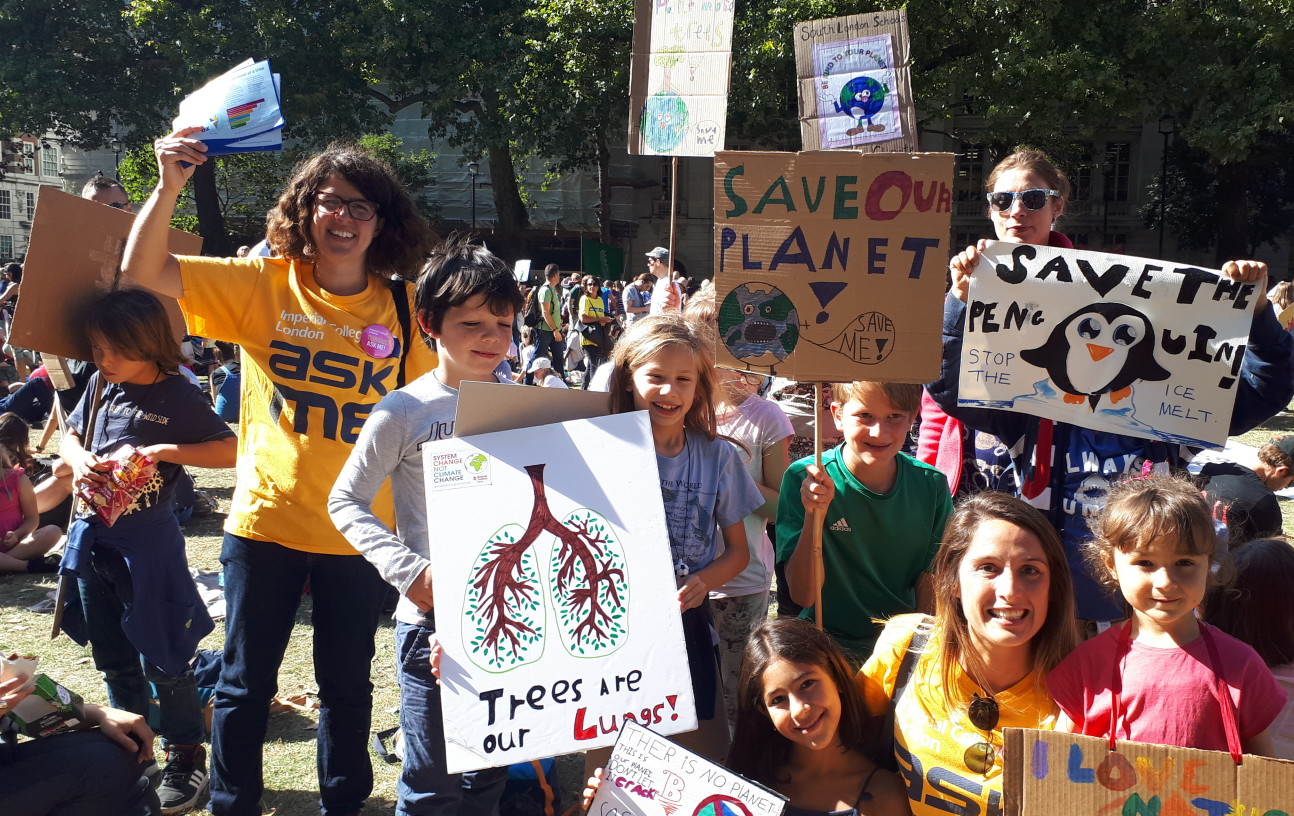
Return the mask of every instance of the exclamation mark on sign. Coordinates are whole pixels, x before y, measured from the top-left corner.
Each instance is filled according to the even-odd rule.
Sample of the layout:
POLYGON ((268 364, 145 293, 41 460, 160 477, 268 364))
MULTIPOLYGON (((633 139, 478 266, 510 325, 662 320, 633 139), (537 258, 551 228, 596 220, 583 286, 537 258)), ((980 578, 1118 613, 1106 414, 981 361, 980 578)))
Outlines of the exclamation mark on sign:
MULTIPOLYGON (((676 709, 676 705, 677 695, 667 695, 666 700, 672 709, 676 709)), ((671 721, 676 721, 678 717, 677 713, 671 713, 671 721)))
POLYGON ((813 282, 808 284, 817 297, 823 310, 819 312, 816 318, 816 323, 821 324, 828 321, 829 315, 825 308, 848 285, 843 282, 813 282))

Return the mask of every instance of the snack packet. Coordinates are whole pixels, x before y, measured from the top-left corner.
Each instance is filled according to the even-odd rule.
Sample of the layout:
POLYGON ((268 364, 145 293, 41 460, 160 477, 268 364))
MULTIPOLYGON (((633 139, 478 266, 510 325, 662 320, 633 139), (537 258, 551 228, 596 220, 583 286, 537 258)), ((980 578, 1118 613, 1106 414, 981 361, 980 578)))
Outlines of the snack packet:
POLYGON ((91 487, 82 486, 78 490, 78 495, 109 528, 136 500, 156 473, 156 462, 127 443, 116 450, 106 461, 110 466, 106 474, 107 482, 91 487))
POLYGON ((38 674, 33 677, 34 687, 32 693, 14 706, 10 713, 20 732, 34 738, 47 736, 84 727, 83 699, 44 674, 38 674))

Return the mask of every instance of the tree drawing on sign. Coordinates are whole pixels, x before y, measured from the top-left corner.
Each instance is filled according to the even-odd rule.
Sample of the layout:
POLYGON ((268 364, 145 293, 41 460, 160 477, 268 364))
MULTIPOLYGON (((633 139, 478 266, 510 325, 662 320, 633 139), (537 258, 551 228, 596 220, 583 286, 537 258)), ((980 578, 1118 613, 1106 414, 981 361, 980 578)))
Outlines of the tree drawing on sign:
POLYGON ((559 522, 549 507, 543 478, 544 464, 526 466, 534 495, 530 519, 525 527, 515 523, 504 525, 492 536, 473 563, 463 614, 464 639, 472 662, 488 672, 503 672, 537 661, 544 652, 548 600, 552 602, 563 647, 575 657, 599 657, 617 650, 625 641, 628 597, 625 556, 610 524, 596 510, 577 508, 559 522), (540 570, 539 543, 549 547, 547 580, 540 570))

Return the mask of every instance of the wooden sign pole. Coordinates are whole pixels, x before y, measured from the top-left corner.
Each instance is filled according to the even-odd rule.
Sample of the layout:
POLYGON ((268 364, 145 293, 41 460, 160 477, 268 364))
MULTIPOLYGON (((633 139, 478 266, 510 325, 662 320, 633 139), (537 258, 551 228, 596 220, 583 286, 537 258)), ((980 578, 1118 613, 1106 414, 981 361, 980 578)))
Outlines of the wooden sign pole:
MULTIPOLYGON (((815 625, 820 629, 824 629, 824 622, 822 589, 825 578, 822 549, 823 545, 823 526, 825 518, 825 509, 815 508, 811 521, 812 541, 814 560, 815 598, 815 625)), ((814 447, 815 465, 822 476, 822 432, 821 428, 822 382, 814 382, 814 447)))

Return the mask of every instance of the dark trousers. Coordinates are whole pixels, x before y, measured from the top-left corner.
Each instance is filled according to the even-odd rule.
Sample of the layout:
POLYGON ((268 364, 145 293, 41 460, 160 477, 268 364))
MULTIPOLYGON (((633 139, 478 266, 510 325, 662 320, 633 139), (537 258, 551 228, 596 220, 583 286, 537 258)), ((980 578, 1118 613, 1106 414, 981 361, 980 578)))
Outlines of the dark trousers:
POLYGON ((159 732, 166 742, 182 745, 195 745, 205 742, 206 729, 195 678, 190 668, 174 678, 140 655, 123 630, 122 619, 131 612, 134 596, 132 579, 124 557, 112 547, 98 546, 93 549, 90 556, 92 569, 82 569, 78 581, 86 630, 95 664, 104 677, 110 705, 148 718, 152 694, 149 683, 155 686, 160 718, 159 732))
POLYGON ((396 649, 400 667, 398 677, 401 699, 400 721, 404 736, 404 755, 398 787, 397 816, 429 816, 436 814, 471 816, 490 816, 495 813, 507 779, 507 768, 494 768, 461 774, 447 774, 440 687, 431 672, 429 638, 435 631, 432 623, 417 625, 398 623, 396 630, 396 649))
POLYGON ((160 803, 148 780, 141 777, 141 769, 136 757, 96 729, 60 734, 19 743, 0 745, 0 803, 6 816, 152 816, 160 813, 160 803))
POLYGON ((565 351, 565 342, 559 343, 554 340, 553 333, 536 326, 535 330, 536 342, 536 350, 535 357, 547 357, 551 359, 553 372, 560 377, 564 377, 565 351))
POLYGON ((604 360, 604 353, 599 345, 586 345, 582 347, 585 357, 585 369, 582 389, 587 391, 594 373, 604 360))
POLYGON ((53 403, 55 392, 47 381, 39 377, 33 377, 12 394, 0 399, 0 413, 13 412, 30 424, 42 423, 48 415, 53 403))
POLYGON ((317 758, 323 814, 330 816, 358 811, 372 790, 373 778, 367 740, 371 725, 372 689, 370 674, 376 629, 387 584, 362 556, 320 555, 226 534, 221 559, 224 566, 227 612, 223 663, 213 709, 211 811, 218 816, 259 816, 263 785, 262 747, 265 740, 270 702, 277 690, 277 678, 307 578, 310 584, 313 607, 313 662, 320 699, 317 758))

